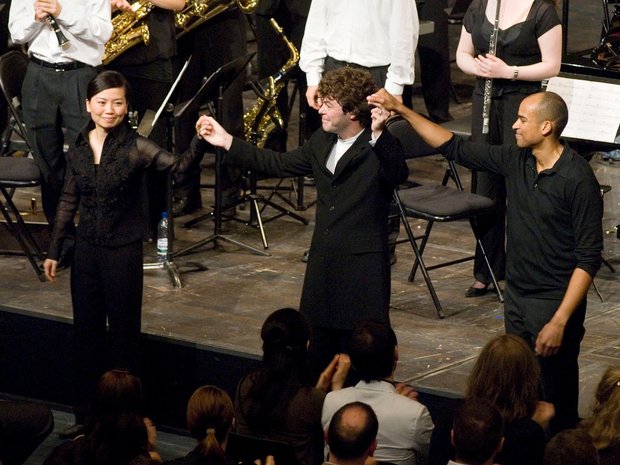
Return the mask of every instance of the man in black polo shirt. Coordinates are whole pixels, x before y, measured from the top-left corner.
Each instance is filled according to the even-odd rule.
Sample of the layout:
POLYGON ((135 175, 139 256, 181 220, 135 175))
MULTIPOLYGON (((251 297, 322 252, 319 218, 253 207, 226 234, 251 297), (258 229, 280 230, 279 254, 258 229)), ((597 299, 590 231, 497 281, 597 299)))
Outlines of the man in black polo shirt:
POLYGON ((470 168, 495 172, 505 177, 508 197, 507 224, 507 256, 505 322, 506 332, 522 336, 539 356, 542 378, 542 399, 553 403, 557 412, 551 424, 552 432, 574 427, 578 419, 578 354, 584 330, 587 291, 601 263, 602 239, 602 201, 598 183, 588 162, 559 139, 568 119, 568 109, 561 97, 551 92, 535 93, 522 101, 514 127, 517 144, 496 146, 467 142, 405 107, 383 89, 369 98, 369 102, 400 113, 428 144, 437 148, 448 158, 470 168))

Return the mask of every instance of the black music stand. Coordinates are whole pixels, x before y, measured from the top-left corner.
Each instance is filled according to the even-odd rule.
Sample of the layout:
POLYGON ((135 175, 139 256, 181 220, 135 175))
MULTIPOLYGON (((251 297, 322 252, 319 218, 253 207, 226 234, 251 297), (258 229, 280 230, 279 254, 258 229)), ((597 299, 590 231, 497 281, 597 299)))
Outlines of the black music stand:
MULTIPOLYGON (((175 142, 174 106, 172 103, 168 103, 171 97, 187 68, 191 59, 191 55, 185 63, 179 74, 174 82, 156 114, 148 109, 136 131, 141 135, 148 138, 151 132, 158 120, 161 114, 164 114, 166 126, 166 150, 171 153, 175 153, 174 140, 175 142)), ((173 259, 174 255, 173 251, 174 241, 174 221, 172 209, 172 176, 169 169, 166 178, 166 209, 168 213, 169 228, 168 229, 168 251, 164 262, 144 263, 143 270, 158 269, 166 269, 174 287, 179 288, 183 287, 179 269, 173 259)), ((187 264, 195 267, 197 271, 204 271, 209 269, 201 263, 192 262, 187 264)))
MULTIPOLYGON (((222 113, 223 93, 233 82, 245 68, 255 53, 250 53, 225 64, 212 73, 193 97, 188 101, 178 106, 174 113, 175 118, 179 117, 189 108, 206 104, 211 114, 217 119, 222 113)), ((224 150, 216 146, 215 151, 215 206, 211 212, 193 221, 192 225, 207 218, 214 217, 214 230, 213 234, 177 252, 175 256, 185 255, 211 242, 216 246, 219 239, 236 245, 263 256, 270 256, 270 254, 245 244, 222 234, 222 196, 221 173, 224 150)))

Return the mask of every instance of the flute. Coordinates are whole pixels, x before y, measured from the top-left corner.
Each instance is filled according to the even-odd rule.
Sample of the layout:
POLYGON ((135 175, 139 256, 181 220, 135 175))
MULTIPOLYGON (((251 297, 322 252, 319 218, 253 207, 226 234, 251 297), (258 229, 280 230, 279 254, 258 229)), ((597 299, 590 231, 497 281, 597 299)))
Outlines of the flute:
MULTIPOLYGON (((490 109, 491 105, 491 99, 493 80, 492 78, 486 78, 485 80, 483 102, 483 111, 482 116, 483 120, 482 125, 482 134, 488 134, 489 132, 490 109)), ((497 41, 499 29, 499 21, 501 0, 497 0, 496 12, 493 30, 490 36, 488 55, 496 55, 497 41)))
POLYGON ((69 41, 63 33, 54 17, 50 15, 46 15, 46 20, 55 34, 58 42, 59 47, 65 46, 69 41))

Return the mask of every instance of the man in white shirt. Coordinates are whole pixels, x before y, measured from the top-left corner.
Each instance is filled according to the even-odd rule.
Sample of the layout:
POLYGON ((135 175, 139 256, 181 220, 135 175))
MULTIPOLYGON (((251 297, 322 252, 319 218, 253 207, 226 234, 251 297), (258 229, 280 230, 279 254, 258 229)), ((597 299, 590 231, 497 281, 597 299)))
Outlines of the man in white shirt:
POLYGON ((378 86, 386 88, 391 94, 402 96, 404 86, 414 82, 414 56, 417 45, 419 32, 419 23, 415 0, 341 0, 337 1, 323 0, 313 0, 310 9, 302 42, 299 66, 306 74, 308 87, 306 94, 309 105, 318 110, 317 87, 323 73, 332 69, 343 66, 359 67, 369 70, 378 86))
POLYGON ((361 377, 361 381, 355 386, 328 393, 325 399, 322 414, 323 428, 329 424, 335 411, 345 404, 355 401, 363 402, 371 406, 379 419, 379 428, 377 438, 377 448, 374 456, 376 460, 397 465, 418 465, 428 463, 430 440, 434 426, 427 408, 415 399, 416 395, 407 386, 394 383, 394 373, 398 359, 397 341, 394 332, 387 324, 372 320, 366 320, 360 322, 354 327, 349 348, 349 353, 354 370, 361 377))
POLYGON ((97 75, 97 67, 101 65, 104 47, 112 32, 110 0, 23 0, 11 2, 9 18, 9 29, 13 42, 17 44, 27 44, 30 61, 22 89, 22 100, 23 116, 42 175, 42 196, 43 208, 50 227, 53 227, 58 199, 64 183, 65 161, 63 150, 64 143, 70 144, 90 118, 85 105, 87 84, 97 75), (49 22, 50 16, 69 42, 62 46, 58 36, 49 22), (66 140, 63 136, 62 128, 66 129, 66 140))

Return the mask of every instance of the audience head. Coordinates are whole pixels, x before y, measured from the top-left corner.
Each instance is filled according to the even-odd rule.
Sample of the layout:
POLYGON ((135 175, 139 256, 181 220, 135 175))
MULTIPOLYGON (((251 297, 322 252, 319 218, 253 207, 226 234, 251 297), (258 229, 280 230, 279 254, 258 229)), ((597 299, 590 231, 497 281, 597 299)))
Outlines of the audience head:
POLYGON ((359 460, 363 463, 366 458, 372 456, 376 447, 376 437, 378 429, 378 421, 375 413, 369 405, 361 402, 352 402, 341 407, 333 416, 327 430, 326 441, 329 447, 330 461, 334 462, 359 460))
POLYGON ((395 333, 389 325, 375 320, 362 320, 356 324, 351 336, 349 350, 352 365, 356 370, 362 380, 367 381, 378 380, 390 377, 394 371, 397 358, 397 341, 395 333))
POLYGON ((261 338, 263 342, 263 357, 265 362, 282 369, 292 364, 306 363, 308 346, 310 339, 310 328, 306 319, 299 311, 291 308, 282 308, 270 314, 265 321, 261 330, 261 338))
POLYGON ((147 456, 148 436, 143 414, 143 399, 141 382, 139 378, 125 370, 115 369, 103 374, 96 387, 91 405, 91 414, 86 427, 86 439, 87 449, 91 455, 93 462, 102 465, 121 465, 129 462, 137 457, 147 456))
POLYGON ((544 465, 599 465, 599 456, 591 437, 584 431, 576 429, 571 429, 560 432, 551 439, 545 448, 544 465))
POLYGON ((318 86, 318 94, 321 99, 332 99, 338 102, 342 107, 343 113, 355 115, 357 121, 364 127, 370 127, 371 121, 371 108, 365 98, 378 90, 369 71, 348 67, 343 67, 325 73, 318 86))
POLYGON ((207 385, 199 388, 193 393, 188 402, 187 409, 187 423, 189 431, 199 443, 196 450, 212 464, 224 463, 224 452, 227 438, 233 423, 233 404, 227 393, 216 386, 207 385))
POLYGON ((457 410, 454 419, 452 433, 452 440, 455 450, 455 456, 458 462, 470 465, 481 465, 485 463, 491 463, 496 454, 500 451, 503 441, 503 420, 500 412, 494 405, 483 399, 471 399, 465 401, 457 410))
POLYGON ((103 374, 100 378, 96 386, 91 406, 91 414, 96 417, 114 411, 120 411, 135 412, 141 414, 143 413, 143 401, 142 384, 140 379, 126 370, 114 369, 103 374))
POLYGON ((508 334, 493 337, 483 348, 469 377, 466 389, 466 398, 474 398, 487 399, 499 409, 505 422, 509 422, 534 415, 537 405, 540 373, 539 366, 531 349, 524 340, 517 336, 508 334))
POLYGON ((581 427, 587 431, 593 439, 597 449, 604 449, 616 443, 620 443, 620 367, 609 367, 604 373, 600 381, 596 390, 592 415, 581 423, 581 427))
POLYGON ((301 387, 311 386, 308 368, 308 347, 310 339, 310 328, 306 319, 299 311, 291 308, 282 308, 269 315, 262 326, 261 335, 263 343, 263 364, 256 372, 251 375, 251 385, 246 395, 241 395, 239 404, 250 429, 259 434, 278 427, 279 422, 283 419, 288 407, 289 402, 301 387))

